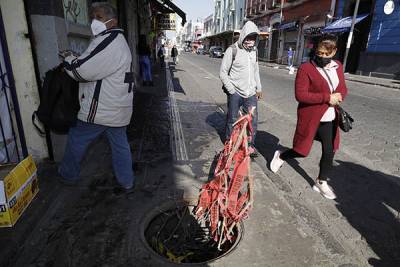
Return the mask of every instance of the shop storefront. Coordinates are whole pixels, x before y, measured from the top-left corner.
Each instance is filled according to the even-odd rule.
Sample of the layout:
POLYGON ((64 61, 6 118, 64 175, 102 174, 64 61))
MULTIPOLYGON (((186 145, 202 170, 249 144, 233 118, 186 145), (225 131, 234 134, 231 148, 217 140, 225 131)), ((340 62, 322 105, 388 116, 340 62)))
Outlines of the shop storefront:
MULTIPOLYGON (((295 51, 297 42, 298 34, 298 24, 297 20, 292 22, 286 23, 279 26, 278 27, 278 28, 281 32, 282 47, 280 47, 280 58, 279 63, 283 64, 287 64, 288 62, 288 51, 290 47, 293 51, 294 49, 295 51)), ((295 58, 295 53, 294 56, 295 58)))
POLYGON ((324 27, 312 27, 306 26, 303 32, 304 32, 304 40, 303 47, 301 55, 301 63, 309 61, 313 56, 313 54, 312 54, 319 37, 321 36, 321 29, 324 27))
POLYGON ((21 124, 21 121, 19 113, 18 102, 16 96, 13 75, 9 63, 9 58, 7 46, 5 40, 2 18, 0 15, 0 29, 1 33, 0 56, 0 165, 19 162, 21 160, 26 156, 26 146, 24 137, 22 131, 18 131, 21 124))
POLYGON ((297 54, 296 47, 298 35, 298 32, 295 28, 294 30, 286 31, 284 34, 283 54, 282 58, 282 62, 283 64, 287 64, 288 62, 288 52, 290 48, 293 52, 293 57, 296 57, 296 52, 297 54))
POLYGON ((29 39, 23 33, 28 33, 27 24, 24 15, 24 6, 22 1, 17 1, 10 0, 6 1, 0 1, 0 166, 19 162, 28 156, 28 152, 38 158, 46 154, 44 143, 42 137, 35 133, 31 120, 32 111, 36 103, 36 95, 37 89, 33 67, 31 47, 29 39))

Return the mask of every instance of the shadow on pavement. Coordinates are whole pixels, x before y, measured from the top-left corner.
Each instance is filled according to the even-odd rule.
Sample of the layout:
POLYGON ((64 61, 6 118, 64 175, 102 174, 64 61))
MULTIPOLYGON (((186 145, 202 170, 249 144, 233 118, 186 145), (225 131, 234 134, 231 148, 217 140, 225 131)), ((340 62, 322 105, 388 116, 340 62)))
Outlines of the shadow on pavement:
MULTIPOLYGON (((400 266, 400 192, 399 177, 387 175, 381 172, 371 170, 361 165, 350 162, 336 160, 337 166, 334 166, 332 172, 329 183, 333 188, 337 196, 336 203, 336 208, 343 215, 353 228, 357 230, 366 241, 374 252, 378 255, 379 259, 371 258, 368 262, 373 266, 400 266)), ((257 133, 256 148, 269 164, 276 149, 284 150, 289 148, 279 145, 279 138, 262 130, 257 133)), ((289 165, 311 185, 314 185, 314 179, 308 175, 306 171, 299 165, 299 161, 307 159, 301 159, 288 161, 289 165)), ((318 161, 314 164, 318 167, 318 161)))
MULTIPOLYGON (((284 151, 288 149, 288 147, 282 146, 279 142, 279 138, 267 132, 263 131, 258 131, 257 133, 255 146, 261 155, 265 159, 267 166, 266 166, 269 170, 269 165, 271 161, 276 150, 284 151)), ((299 161, 295 159, 290 159, 287 163, 297 172, 312 186, 314 183, 314 179, 308 175, 306 171, 299 165, 299 161)), ((271 179, 277 180, 277 175, 272 176, 269 177, 275 177, 271 179)))
POLYGON ((173 63, 169 62, 168 66, 169 66, 171 76, 173 85, 174 85, 174 91, 178 93, 182 93, 182 94, 186 95, 186 94, 180 83, 179 78, 176 78, 174 75, 174 73, 183 71, 185 71, 176 67, 179 66, 173 63))
MULTIPOLYGON (((174 203, 184 198, 184 191, 178 181, 187 175, 186 169, 182 169, 174 163, 170 147, 170 131, 168 93, 166 89, 165 69, 155 65, 153 69, 155 87, 139 87, 135 95, 132 121, 128 128, 128 139, 131 144, 136 178, 136 186, 133 193, 126 193, 118 189, 112 169, 111 160, 111 150, 105 138, 101 138, 90 147, 82 163, 81 182, 77 187, 67 187, 59 184, 56 180, 56 164, 44 163, 39 164, 39 194, 13 228, 0 228, 0 266, 171 266, 178 266, 158 257, 145 245, 144 231, 149 214, 158 212, 158 207, 168 202, 174 203)), ((195 266, 209 266, 205 263, 195 266)))
POLYGON ((378 171, 371 170, 361 165, 350 162, 340 161, 336 162, 340 164, 334 168, 330 182, 336 193, 337 197, 336 202, 336 207, 347 220, 361 235, 367 242, 380 259, 369 258, 369 263, 373 266, 400 266, 400 187, 398 181, 400 177, 391 176, 378 171))
POLYGON ((206 123, 214 128, 219 136, 222 143, 226 142, 225 141, 225 133, 226 119, 226 115, 216 111, 206 117, 206 123))

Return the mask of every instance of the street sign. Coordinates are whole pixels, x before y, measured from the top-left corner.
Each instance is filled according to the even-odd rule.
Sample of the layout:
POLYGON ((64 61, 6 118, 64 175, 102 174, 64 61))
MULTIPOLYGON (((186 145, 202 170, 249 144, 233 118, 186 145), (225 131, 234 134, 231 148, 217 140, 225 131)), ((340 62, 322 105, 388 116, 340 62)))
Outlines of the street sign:
POLYGON ((157 17, 157 30, 176 30, 176 14, 174 13, 170 13, 172 14, 162 14, 158 16, 157 17))

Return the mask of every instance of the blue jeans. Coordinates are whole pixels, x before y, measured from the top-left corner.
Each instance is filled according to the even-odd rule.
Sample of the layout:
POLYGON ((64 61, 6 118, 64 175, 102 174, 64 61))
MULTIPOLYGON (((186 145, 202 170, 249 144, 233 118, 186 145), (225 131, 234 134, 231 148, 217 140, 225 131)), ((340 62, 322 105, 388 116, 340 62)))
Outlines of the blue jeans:
POLYGON ((293 60, 293 57, 292 56, 288 56, 288 66, 292 66, 293 65, 293 61, 292 63, 293 60))
POLYGON ((142 76, 142 80, 145 81, 152 81, 152 77, 151 62, 149 56, 140 56, 139 59, 141 71, 142 76))
POLYGON ((126 133, 126 127, 111 127, 88 123, 78 120, 77 125, 69 130, 67 143, 63 159, 59 167, 59 173, 64 179, 72 181, 78 181, 80 172, 80 164, 83 157, 89 144, 103 133, 105 133, 112 149, 112 161, 113 167, 117 180, 121 186, 127 189, 131 188, 134 184, 134 180, 135 180, 132 167, 132 156, 126 133))
POLYGON ((225 133, 226 139, 229 139, 233 128, 233 125, 237 120, 239 116, 239 110, 242 106, 247 113, 250 107, 255 107, 255 111, 253 116, 252 125, 253 129, 252 140, 251 144, 254 148, 256 134, 257 130, 258 110, 257 99, 256 94, 248 98, 244 98, 237 93, 234 94, 228 95, 228 99, 227 101, 228 105, 228 109, 226 129, 225 133))

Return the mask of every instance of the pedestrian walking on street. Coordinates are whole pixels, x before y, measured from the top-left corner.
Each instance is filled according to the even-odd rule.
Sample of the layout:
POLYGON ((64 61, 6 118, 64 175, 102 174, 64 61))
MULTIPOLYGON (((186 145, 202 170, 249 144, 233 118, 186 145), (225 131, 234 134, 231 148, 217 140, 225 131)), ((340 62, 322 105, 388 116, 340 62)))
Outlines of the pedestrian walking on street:
POLYGON ((73 78, 79 81, 80 109, 76 126, 69 130, 66 148, 63 159, 58 169, 62 183, 76 184, 80 178, 80 164, 89 144, 101 134, 105 134, 111 146, 113 169, 117 180, 121 187, 129 192, 134 188, 134 175, 132 167, 132 156, 127 137, 126 130, 131 118, 133 105, 133 74, 131 70, 131 63, 132 59, 129 47, 123 35, 123 30, 117 28, 118 23, 115 9, 109 3, 100 2, 92 4, 90 15, 92 19, 91 28, 94 37, 85 52, 80 57, 70 56, 65 57, 64 62, 65 71, 73 78))
POLYGON ((150 58, 151 56, 151 52, 150 48, 147 44, 146 37, 145 35, 140 35, 139 39, 138 50, 139 60, 142 78, 143 84, 145 86, 152 86, 153 84, 152 77, 151 62, 150 58))
POLYGON ((229 47, 226 51, 223 58, 220 70, 220 78, 223 84, 224 91, 227 95, 228 113, 225 134, 226 140, 230 137, 234 124, 238 118, 240 108, 243 107, 245 111, 249 112, 253 106, 255 108, 252 121, 253 133, 250 148, 251 156, 255 158, 258 154, 254 146, 257 129, 258 112, 257 105, 258 100, 262 98, 262 88, 260 78, 258 60, 257 46, 259 34, 259 30, 253 22, 248 21, 243 27, 240 33, 239 40, 229 47))
POLYGON ((178 48, 177 50, 176 45, 174 45, 171 51, 171 56, 173 59, 173 63, 176 64, 178 63, 178 54, 179 56, 178 52, 178 48))
POLYGON ((293 60, 294 52, 292 48, 293 47, 289 47, 287 54, 288 58, 288 66, 290 69, 293 65, 293 60))
POLYGON ((161 46, 158 51, 157 54, 158 57, 160 62, 161 67, 163 67, 165 63, 164 59, 165 60, 166 51, 164 45, 161 45, 161 46))
POLYGON ((305 157, 309 154, 314 140, 319 140, 322 144, 322 155, 319 164, 320 168, 318 177, 316 179, 313 189, 329 199, 335 199, 336 195, 327 182, 332 166, 334 154, 339 148, 338 104, 342 102, 347 94, 347 88, 345 82, 343 67, 341 63, 332 59, 335 55, 337 50, 336 37, 329 35, 325 35, 319 40, 313 60, 301 65, 297 73, 295 84, 295 98, 299 102, 297 112, 298 116, 296 129, 293 140, 293 148, 284 152, 276 151, 270 165, 271 171, 275 173, 280 169, 284 162, 290 159, 301 157, 305 157))

